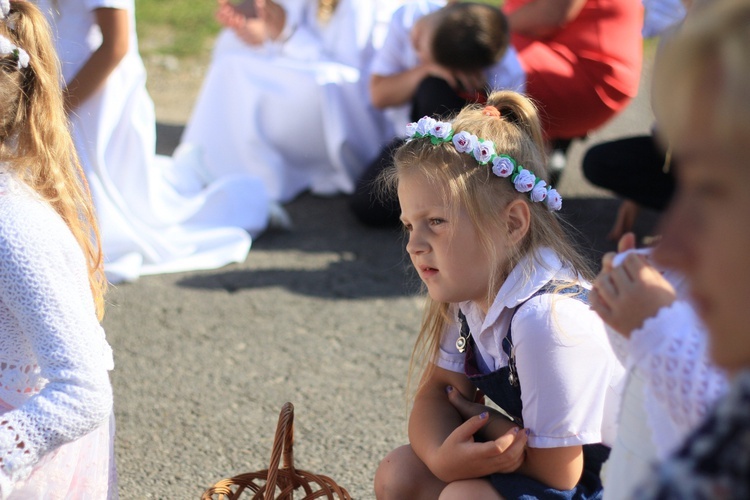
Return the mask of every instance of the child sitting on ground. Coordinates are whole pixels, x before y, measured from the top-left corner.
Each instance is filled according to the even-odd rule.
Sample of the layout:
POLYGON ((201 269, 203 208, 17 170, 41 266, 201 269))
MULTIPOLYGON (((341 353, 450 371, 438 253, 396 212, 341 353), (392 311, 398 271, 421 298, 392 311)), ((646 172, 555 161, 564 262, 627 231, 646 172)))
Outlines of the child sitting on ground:
POLYGON ((547 186, 543 137, 537 111, 528 99, 512 91, 490 94, 487 107, 467 106, 451 124, 426 117, 410 127, 411 139, 395 153, 394 167, 385 171, 386 184, 397 187, 403 225, 408 233, 407 253, 430 295, 413 359, 427 362, 409 418, 409 444, 392 451, 381 463, 375 477, 377 498, 525 498, 595 498, 601 494, 599 471, 614 438, 616 408, 623 371, 608 342, 602 321, 587 304, 589 265, 569 241, 555 213, 563 203, 557 191, 547 186), (510 416, 510 420, 473 401, 479 389, 510 416))
MULTIPOLYGON (((506 18, 499 9, 485 4, 462 2, 450 2, 446 6, 442 1, 420 0, 403 5, 393 15, 383 47, 377 52, 372 63, 370 92, 374 106, 384 109, 394 131, 402 131, 408 122, 417 120, 423 116, 445 116, 456 113, 466 104, 485 101, 487 91, 509 89, 523 92, 525 85, 525 75, 513 47, 509 46, 509 35, 506 18)), ((369 167, 359 182, 351 203, 352 209, 363 223, 376 226, 395 225, 399 223, 398 201, 394 197, 382 200, 373 193, 373 182, 382 170, 391 164, 393 150, 404 142, 399 137, 383 150, 380 155, 369 167)))

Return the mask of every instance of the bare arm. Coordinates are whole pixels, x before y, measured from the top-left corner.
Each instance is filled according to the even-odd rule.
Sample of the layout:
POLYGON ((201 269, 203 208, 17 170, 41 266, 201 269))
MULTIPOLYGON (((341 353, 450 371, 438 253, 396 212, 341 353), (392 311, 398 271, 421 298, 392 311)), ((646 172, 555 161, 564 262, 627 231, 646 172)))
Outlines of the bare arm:
MULTIPOLYGON (((514 471, 533 478, 554 488, 564 490, 571 489, 579 482, 583 469, 583 458, 581 445, 568 447, 541 449, 543 448, 526 448, 526 454, 520 466, 514 471)), ((465 420, 484 411, 489 411, 490 422, 478 433, 486 439, 491 440, 496 439, 506 433, 515 426, 512 422, 490 408, 463 398, 455 391, 451 391, 449 398, 452 404, 460 413, 465 420)))
POLYGON ((103 39, 100 47, 96 50, 73 78, 68 82, 64 93, 65 105, 68 112, 75 110, 80 104, 84 102, 103 86, 107 79, 128 52, 129 46, 129 12, 123 9, 101 8, 94 11, 97 23, 100 27, 103 39))
POLYGON ((386 76, 380 75, 372 75, 370 82, 370 91, 372 103, 376 108, 382 109, 394 106, 405 104, 411 100, 415 93, 421 81, 428 76, 429 72, 427 65, 418 65, 418 66, 396 74, 386 76))
POLYGON ((505 435, 494 441, 482 442, 475 442, 473 436, 490 421, 487 412, 465 421, 447 398, 446 387, 450 386, 459 391, 466 397, 472 398, 477 391, 464 375, 435 367, 429 379, 423 384, 416 397, 409 423, 409 435, 412 448, 434 475, 444 482, 485 476, 494 472, 509 472, 518 468, 523 460, 526 435, 515 427, 505 435))
POLYGON ((517 472, 537 480, 555 489, 566 490, 574 488, 580 479, 583 471, 583 450, 581 445, 567 447, 553 448, 535 448, 527 447, 525 460, 517 472))
POLYGON ((534 0, 522 6, 508 15, 509 28, 511 33, 516 33, 533 38, 541 39, 549 37, 558 31, 569 22, 576 18, 585 4, 587 0, 534 0))

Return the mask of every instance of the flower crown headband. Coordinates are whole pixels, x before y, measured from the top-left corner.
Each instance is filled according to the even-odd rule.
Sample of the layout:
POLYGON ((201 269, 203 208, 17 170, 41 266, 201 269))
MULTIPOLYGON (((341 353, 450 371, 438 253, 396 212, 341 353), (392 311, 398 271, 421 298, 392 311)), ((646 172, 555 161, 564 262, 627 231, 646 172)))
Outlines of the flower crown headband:
MULTIPOLYGON (((494 143, 489 140, 480 139, 476 136, 465 131, 454 133, 451 123, 439 121, 426 116, 417 121, 407 125, 407 142, 414 139, 429 138, 432 144, 452 143, 456 150, 461 153, 471 154, 480 165, 492 165, 492 174, 502 178, 510 178, 518 192, 524 193, 529 192, 531 202, 546 202, 547 208, 551 211, 559 211, 562 205, 562 198, 559 193, 543 180, 538 178, 530 171, 517 163, 515 159, 508 155, 496 153, 494 143)), ((499 112, 492 106, 488 106, 483 114, 499 117, 499 112)))
MULTIPOLYGON (((0 56, 12 55, 14 60, 17 64, 17 69, 27 68, 30 60, 28 53, 23 49, 15 45, 11 40, 0 34, 0 56)), ((10 0, 0 0, 0 20, 10 24, 8 17, 11 9, 10 0)), ((14 29, 14 25, 10 25, 11 30, 14 29)))

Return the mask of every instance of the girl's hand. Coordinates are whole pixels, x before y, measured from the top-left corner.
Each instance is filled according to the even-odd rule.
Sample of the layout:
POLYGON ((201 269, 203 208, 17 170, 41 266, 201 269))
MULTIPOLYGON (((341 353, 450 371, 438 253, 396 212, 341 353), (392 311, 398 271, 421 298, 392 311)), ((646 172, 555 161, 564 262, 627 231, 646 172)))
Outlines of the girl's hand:
POLYGON ((520 434, 525 435, 519 437, 525 442, 528 435, 526 431, 519 433, 519 427, 505 416, 496 410, 483 404, 484 396, 481 391, 477 391, 477 398, 473 401, 468 401, 459 391, 453 390, 450 386, 446 389, 449 401, 459 413, 465 421, 487 412, 489 422, 474 435, 484 442, 494 441, 499 450, 503 451, 506 463, 497 465, 501 467, 494 472, 510 473, 516 470, 523 461, 523 448, 517 450, 514 445, 520 434), (514 454, 514 450, 521 452, 514 454))
POLYGON ((593 292, 590 296, 592 309, 611 327, 623 336, 629 338, 632 331, 641 327, 646 319, 655 316, 661 308, 671 305, 676 298, 675 290, 658 270, 648 264, 643 256, 635 254, 628 255, 620 266, 613 267, 612 262, 615 254, 606 254, 603 260, 603 269, 594 282, 593 292))
POLYGON ((496 440, 484 442, 476 442, 473 435, 488 424, 490 420, 488 411, 472 417, 452 432, 437 451, 436 455, 431 462, 431 469, 434 474, 445 482, 482 477, 494 473, 507 473, 515 471, 523 464, 527 434, 515 426, 496 440))

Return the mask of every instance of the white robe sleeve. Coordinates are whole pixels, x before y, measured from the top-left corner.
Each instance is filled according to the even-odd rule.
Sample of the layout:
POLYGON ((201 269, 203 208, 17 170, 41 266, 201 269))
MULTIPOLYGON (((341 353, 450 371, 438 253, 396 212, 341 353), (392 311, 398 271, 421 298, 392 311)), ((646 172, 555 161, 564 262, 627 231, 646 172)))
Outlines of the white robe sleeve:
POLYGON ((662 308, 657 315, 645 321, 642 327, 631 334, 629 364, 636 367, 647 379, 644 396, 647 413, 659 455, 664 457, 705 418, 714 404, 729 389, 726 374, 709 362, 707 351, 707 336, 700 320, 687 302, 677 300, 670 307, 662 308))

